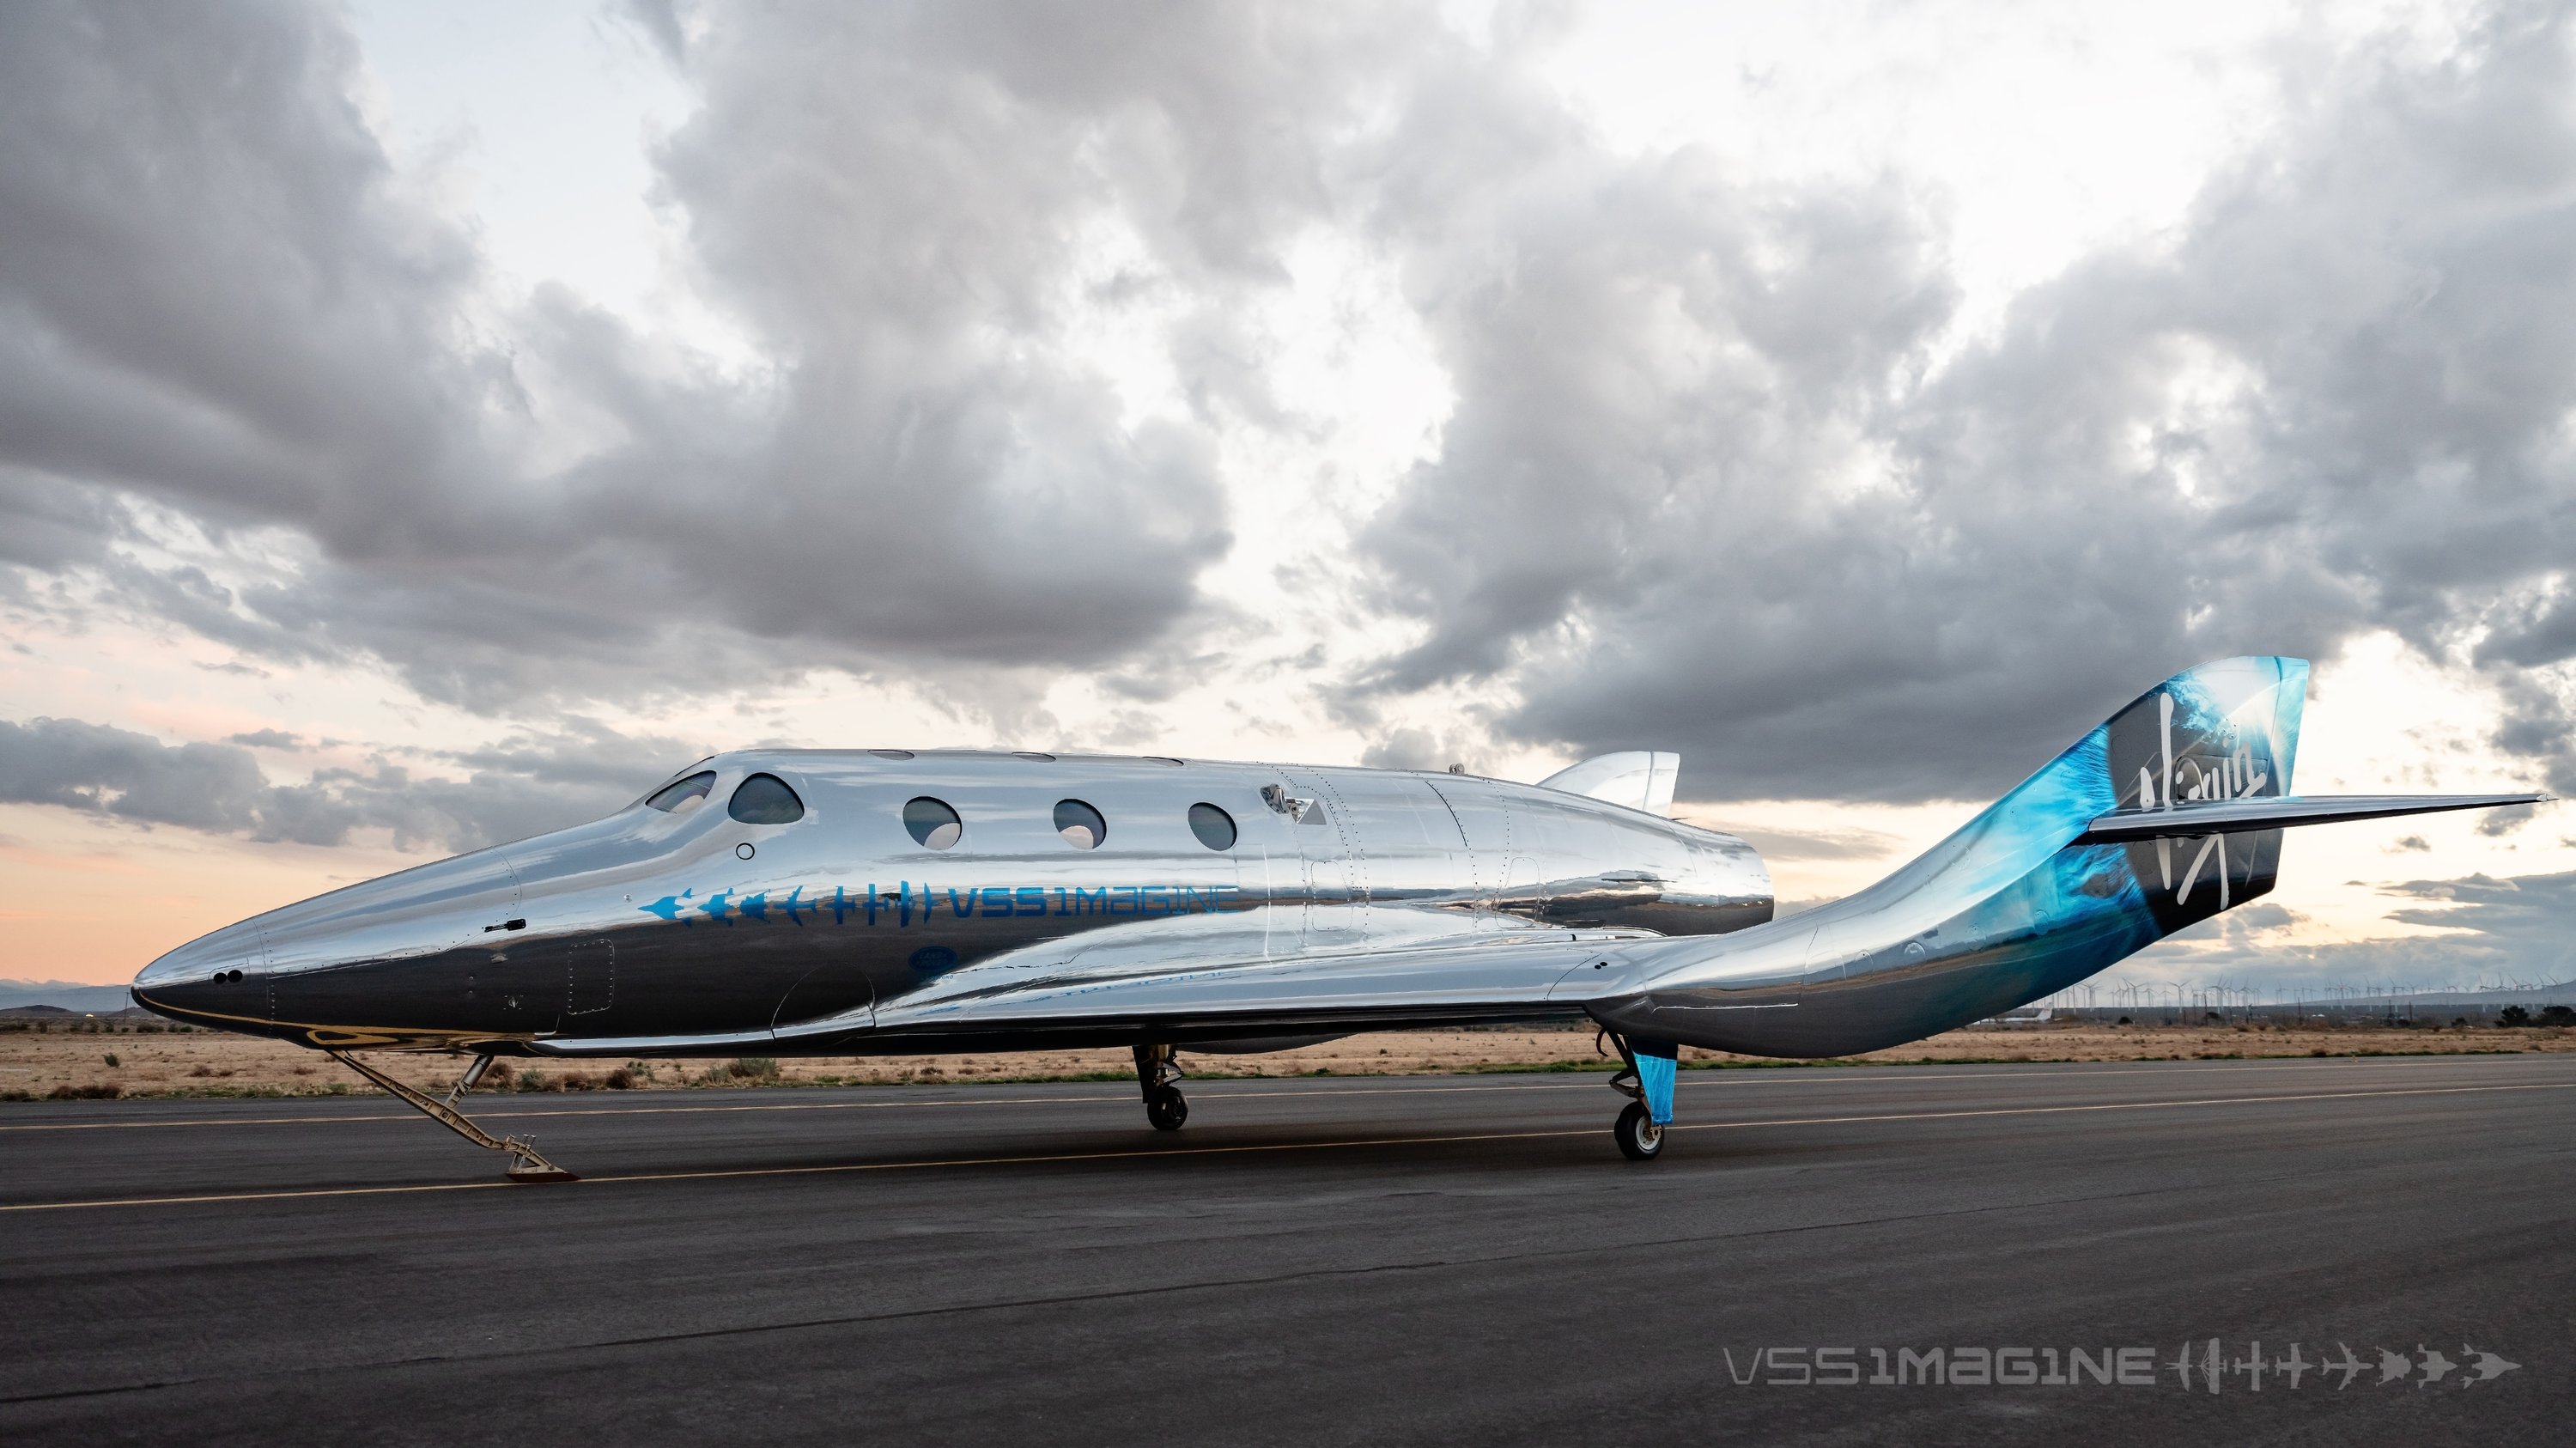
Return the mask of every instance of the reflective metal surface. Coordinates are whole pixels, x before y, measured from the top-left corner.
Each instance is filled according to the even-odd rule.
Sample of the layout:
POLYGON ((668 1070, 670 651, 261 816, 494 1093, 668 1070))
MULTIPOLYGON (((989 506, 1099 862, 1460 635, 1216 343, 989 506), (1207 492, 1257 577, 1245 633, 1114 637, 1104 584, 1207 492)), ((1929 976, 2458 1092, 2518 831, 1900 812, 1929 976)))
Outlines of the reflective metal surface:
POLYGON ((2183 927, 2270 890, 2281 846, 2280 830, 2212 823, 2196 838, 2083 843, 2097 820, 2120 811, 2165 811, 2186 822, 2199 801, 2272 799, 2287 792, 2308 674, 2303 660, 2228 659, 2181 674, 2120 712, 1931 851, 1865 891, 1734 939, 1722 953, 1662 941, 1633 950, 1625 998, 1591 1003, 1600 1019, 1639 1038, 1794 1056, 1832 1055, 1882 1048, 1971 1022, 2054 992, 2183 927))
MULTIPOLYGON (((1080 1044, 1231 1047, 1400 1026, 1589 1015, 1659 1059, 1681 1044, 1786 1056, 1839 1055, 1913 1040, 2052 993, 2177 930, 2271 889, 2286 823, 2464 804, 2459 798, 2304 805, 2287 799, 2307 669, 2298 659, 2233 659, 2183 673, 2124 709, 1927 854, 1856 896, 1774 922, 1768 872, 1745 842, 1586 795, 1452 774, 953 751, 756 751, 701 762, 713 785, 663 790, 605 820, 394 875, 247 920, 169 953, 137 977, 135 998, 170 1016, 326 1046, 444 1046, 548 1055, 859 1054, 1080 1044)), ((1649 774, 1602 765, 1595 787, 1651 799, 1663 766, 1649 754, 1649 774)))
POLYGON ((1278 1036, 1259 977, 1320 964, 1341 983, 1293 988, 1295 1021, 1479 1019, 1500 1010, 1571 1011, 1546 993, 1567 966, 1527 945, 1570 946, 1576 931, 1724 932, 1769 919, 1768 872, 1740 840, 1555 791, 1455 775, 973 752, 778 751, 724 755, 698 766, 716 780, 670 813, 641 803, 603 821, 422 867, 272 912, 171 952, 137 977, 137 999, 179 1017, 333 1046, 480 1043, 538 1053, 740 1052, 750 1043, 840 1052, 946 1049, 963 1033, 1032 1040, 1134 1039, 1169 1026, 1195 1038, 1278 1036), (803 808, 792 824, 746 824, 726 806, 747 777, 783 779, 803 808), (1142 986, 1189 997, 1193 1026, 1112 1009, 1142 986), (986 1008, 1043 980, 1066 999, 1047 1021, 986 1008), (916 840, 904 807, 925 798, 953 809, 959 826, 916 840), (1230 848, 1210 849, 1190 823, 1193 805, 1215 805, 1236 827, 1230 848), (1089 810, 1103 823, 1096 848, 1068 838, 1057 822, 1089 810), (1482 942, 1500 950, 1501 967, 1449 948, 1482 942))

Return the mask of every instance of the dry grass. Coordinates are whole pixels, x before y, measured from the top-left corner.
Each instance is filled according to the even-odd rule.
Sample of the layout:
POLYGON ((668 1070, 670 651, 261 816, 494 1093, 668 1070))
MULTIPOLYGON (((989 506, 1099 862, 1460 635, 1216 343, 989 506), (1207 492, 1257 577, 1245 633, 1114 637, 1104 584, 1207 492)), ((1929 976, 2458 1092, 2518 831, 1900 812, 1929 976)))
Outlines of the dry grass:
MULTIPOLYGON (((0 1030, 0 1097, 15 1100, 81 1095, 175 1096, 356 1094, 373 1090, 324 1056, 284 1043, 208 1032, 70 1033, 58 1024, 49 1032, 0 1030)), ((2576 1050, 2576 1032, 2554 1029, 2360 1027, 2329 1030, 2201 1025, 2184 1027, 2054 1024, 2044 1027, 1954 1032, 1857 1059, 1877 1061, 2082 1061, 2576 1050)), ((1124 1049, 919 1057, 567 1063, 521 1061, 497 1065, 484 1089, 523 1091, 980 1081, 1128 1076, 1133 1068, 1124 1049)), ((1589 1029, 1526 1029, 1380 1033, 1261 1057, 1184 1053, 1183 1064, 1194 1078, 1438 1073, 1603 1068, 1589 1029)), ((372 1060, 412 1083, 444 1092, 467 1063, 455 1056, 381 1053, 372 1060)), ((1689 1049, 1684 1062, 1699 1066, 1783 1064, 1689 1049)))

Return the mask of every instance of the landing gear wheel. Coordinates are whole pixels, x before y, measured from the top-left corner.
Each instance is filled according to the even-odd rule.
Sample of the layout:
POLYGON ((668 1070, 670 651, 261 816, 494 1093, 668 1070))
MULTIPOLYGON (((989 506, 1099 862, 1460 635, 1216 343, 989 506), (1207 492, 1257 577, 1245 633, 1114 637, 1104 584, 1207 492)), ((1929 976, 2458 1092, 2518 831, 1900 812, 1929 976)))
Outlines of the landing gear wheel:
POLYGON ((1664 1129, 1652 1122, 1650 1114, 1643 1102, 1632 1102, 1621 1113, 1613 1129, 1622 1155, 1633 1161, 1649 1161, 1658 1157, 1663 1147, 1664 1129))
POLYGON ((1146 1112, 1151 1125, 1158 1131, 1175 1131, 1181 1128, 1187 1119, 1188 1107, 1182 1092, 1176 1088, 1166 1086, 1158 1088, 1146 1097, 1146 1112))

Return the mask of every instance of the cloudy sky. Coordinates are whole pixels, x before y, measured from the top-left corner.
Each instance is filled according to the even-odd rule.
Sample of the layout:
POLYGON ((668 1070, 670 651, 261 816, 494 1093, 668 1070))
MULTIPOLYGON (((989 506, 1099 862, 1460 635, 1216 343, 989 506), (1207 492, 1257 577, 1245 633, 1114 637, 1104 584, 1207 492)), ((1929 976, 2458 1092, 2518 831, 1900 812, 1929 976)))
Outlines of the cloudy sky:
MULTIPOLYGON (((192 934, 339 883, 606 812, 703 752, 756 743, 1053 747, 1469 768, 1524 780, 1615 747, 1680 749, 1684 816, 1747 833, 1797 903, 1865 884, 2169 672, 2237 652, 2298 653, 2318 662, 2297 784, 2305 791, 2576 786, 2576 26, 2550 5, 1769 6, 660 3, 74 6, 0 6, 0 976, 115 981, 192 934)), ((2458 983, 2576 976, 2576 812, 2304 831, 2273 899, 2132 962, 2127 979, 2458 983)))

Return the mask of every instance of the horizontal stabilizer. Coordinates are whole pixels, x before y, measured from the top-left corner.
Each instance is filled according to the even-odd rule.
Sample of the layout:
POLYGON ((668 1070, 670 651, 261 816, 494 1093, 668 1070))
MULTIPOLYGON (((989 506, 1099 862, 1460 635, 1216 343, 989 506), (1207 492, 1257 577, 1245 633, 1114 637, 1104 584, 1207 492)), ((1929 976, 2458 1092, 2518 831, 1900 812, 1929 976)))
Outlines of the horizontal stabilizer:
POLYGON ((2549 802, 2553 797, 2545 794, 2499 794, 2495 795, 2399 795, 2252 797, 2226 800, 2181 802, 2164 808, 2119 811, 2095 817, 2076 844, 2117 843, 2353 821, 2414 814, 2549 802))
POLYGON ((1539 782, 1541 787, 1593 798, 1659 815, 1669 815, 1677 781, 1680 754, 1671 752, 1626 751, 1589 758, 1539 782))

